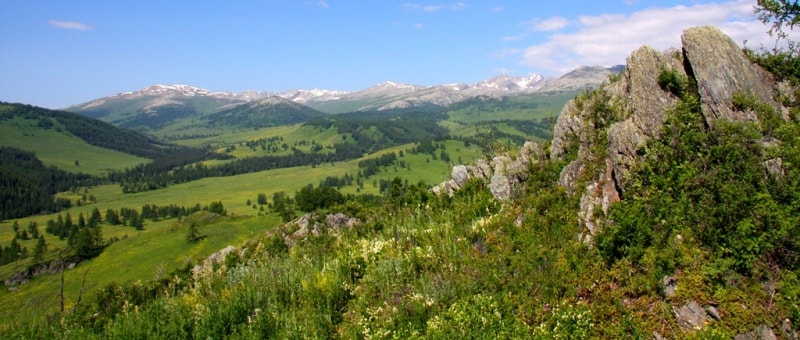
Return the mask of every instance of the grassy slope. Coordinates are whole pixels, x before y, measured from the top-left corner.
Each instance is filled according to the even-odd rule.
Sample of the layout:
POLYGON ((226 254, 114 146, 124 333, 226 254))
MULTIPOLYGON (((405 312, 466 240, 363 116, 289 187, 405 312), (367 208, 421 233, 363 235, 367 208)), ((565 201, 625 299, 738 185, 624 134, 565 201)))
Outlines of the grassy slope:
MULTIPOLYGON (((91 289, 103 286, 115 280, 121 282, 152 279, 157 271, 169 272, 181 266, 185 260, 204 257, 230 244, 237 245, 257 233, 279 224, 275 216, 261 217, 254 216, 235 221, 216 224, 208 229, 201 228, 201 232, 210 236, 196 247, 189 247, 185 242, 186 227, 174 227, 176 220, 167 220, 154 223, 147 219, 144 231, 135 231, 132 227, 103 225, 104 238, 121 238, 97 258, 80 266, 77 270, 67 272, 67 299, 74 303, 85 268, 91 268, 87 281, 85 298, 92 296, 91 289)), ((168 187, 164 189, 123 195, 118 185, 107 185, 90 188, 87 193, 96 196, 97 203, 72 208, 61 213, 70 213, 75 221, 80 213, 87 215, 96 207, 104 214, 106 209, 126 207, 140 209, 143 204, 192 206, 198 203, 206 205, 213 201, 222 201, 229 213, 236 216, 257 215, 259 210, 245 204, 248 199, 255 203, 258 193, 265 193, 270 200, 273 193, 283 191, 292 194, 308 183, 316 184, 328 176, 343 176, 346 172, 354 176, 358 171, 358 160, 346 162, 274 170, 229 177, 209 178, 168 187)), ((404 152, 406 156, 398 158, 408 163, 412 169, 389 167, 365 181, 363 193, 378 193, 378 189, 372 183, 397 177, 405 178, 411 184, 421 181, 433 184, 443 181, 449 174, 452 164, 433 159, 428 155, 412 155, 407 152, 414 146, 409 144, 382 151, 364 158, 376 157, 387 152, 404 152)), ((58 304, 58 276, 46 275, 21 286, 17 292, 0 292, 0 312, 0 319, 12 317, 20 304, 32 312, 20 315, 24 319, 46 311, 52 312, 58 304)), ((36 221, 43 234, 47 219, 55 219, 55 214, 29 217, 0 223, 0 244, 7 245, 14 236, 12 226, 15 220, 23 231, 31 221, 36 221)), ((460 156, 464 162, 470 162, 481 155, 476 146, 466 148, 459 141, 445 141, 445 148, 455 162, 460 156)), ((27 266, 28 259, 0 267, 0 277, 7 277, 27 266)), ((54 249, 66 247, 66 242, 44 233, 51 251, 50 258, 55 258, 54 249)), ((34 239, 20 242, 31 251, 35 245, 34 239)), ((356 193, 356 186, 342 188, 344 193, 356 193)), ((77 199, 81 195, 64 193, 70 198, 77 199)))
POLYGON ((54 129, 45 130, 37 126, 37 121, 18 119, 0 121, 0 145, 8 146, 33 152, 45 165, 54 166, 67 171, 102 175, 110 170, 120 170, 150 161, 145 158, 131 155, 121 152, 90 145, 83 140, 66 132, 59 132, 54 129), (78 166, 74 165, 76 160, 80 162, 78 166))
POLYGON ((495 102, 483 103, 479 105, 469 105, 465 107, 457 107, 448 111, 448 121, 464 124, 471 124, 489 121, 504 120, 539 120, 543 118, 557 116, 564 104, 576 94, 571 93, 570 94, 552 95, 540 95, 520 96, 510 97, 501 102, 495 102))

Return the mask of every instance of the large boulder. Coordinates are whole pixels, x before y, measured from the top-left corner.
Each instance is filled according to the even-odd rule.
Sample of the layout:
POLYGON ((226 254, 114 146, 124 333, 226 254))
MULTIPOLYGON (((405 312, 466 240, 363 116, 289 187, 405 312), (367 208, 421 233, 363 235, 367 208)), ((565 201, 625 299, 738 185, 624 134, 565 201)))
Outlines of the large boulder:
POLYGON ((754 121, 758 118, 753 111, 745 112, 734 110, 732 100, 735 93, 754 95, 760 102, 769 104, 775 108, 777 113, 782 111, 773 98, 773 90, 775 86, 773 77, 761 68, 751 63, 738 45, 730 38, 714 27, 706 26, 687 29, 682 36, 683 49, 687 59, 687 64, 697 83, 703 113, 709 126, 715 121, 721 119, 732 121, 754 121))

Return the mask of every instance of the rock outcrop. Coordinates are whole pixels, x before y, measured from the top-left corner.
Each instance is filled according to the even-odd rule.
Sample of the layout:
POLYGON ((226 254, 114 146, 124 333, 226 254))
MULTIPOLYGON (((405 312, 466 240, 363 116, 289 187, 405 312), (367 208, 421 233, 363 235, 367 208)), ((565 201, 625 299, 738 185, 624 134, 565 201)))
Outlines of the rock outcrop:
MULTIPOLYGON (((681 103, 687 94, 696 95, 699 100, 705 126, 712 126, 719 119, 737 122, 759 120, 755 112, 734 107, 733 101, 737 94, 749 96, 772 107, 787 120, 789 112, 775 100, 778 92, 783 95, 794 92, 783 83, 777 83, 769 73, 751 62, 734 41, 714 27, 698 27, 683 31, 681 48, 660 52, 646 46, 634 51, 628 59, 623 73, 593 92, 584 93, 569 101, 558 116, 549 155, 551 160, 572 159, 560 172, 559 184, 572 194, 581 194, 579 216, 583 231, 580 237, 588 243, 602 229, 609 206, 625 197, 630 180, 631 172, 640 160, 643 149, 649 141, 659 138, 669 111, 681 103), (663 85, 662 75, 668 75, 677 81, 678 89, 663 85)), ((450 179, 432 189, 435 193, 451 195, 471 179, 478 178, 486 182, 494 196, 501 200, 508 200, 526 179, 528 168, 546 157, 540 145, 526 142, 517 159, 513 160, 506 156, 498 156, 489 161, 479 160, 472 166, 459 165, 453 168, 450 179)), ((765 161, 765 173, 777 177, 784 176, 781 158, 765 161)))
MULTIPOLYGON (((778 113, 787 111, 774 100, 775 89, 779 87, 768 73, 751 62, 735 42, 714 27, 699 27, 686 30, 682 37, 683 47, 679 50, 660 52, 648 47, 643 47, 633 52, 627 60, 627 66, 621 77, 602 86, 596 92, 579 96, 567 103, 558 117, 550 150, 551 159, 557 160, 575 157, 561 172, 559 183, 571 193, 581 195, 579 217, 584 229, 583 239, 587 241, 600 230, 605 222, 602 216, 596 216, 599 211, 605 216, 610 205, 624 197, 629 183, 630 172, 641 158, 639 154, 648 141, 659 137, 668 112, 681 101, 680 94, 661 85, 659 77, 667 72, 677 79, 685 80, 686 91, 698 94, 705 123, 712 127, 715 120, 744 121, 757 121, 756 113, 734 109, 733 100, 736 93, 754 96, 761 102, 774 107, 778 113)), ((778 160, 766 164, 769 173, 779 177, 781 172, 778 160)))
POLYGON ((754 95, 760 102, 769 104, 775 108, 777 113, 782 111, 777 103, 773 98, 773 93, 775 86, 773 78, 770 74, 762 69, 751 64, 749 60, 736 43, 717 29, 712 27, 698 27, 687 30, 682 37, 682 42, 687 63, 697 83, 703 113, 708 124, 712 125, 715 120, 722 119, 733 121, 755 121, 757 117, 753 111, 747 112, 735 111, 731 103, 734 94, 738 92, 754 95))
POLYGON ((539 143, 531 142, 526 142, 519 152, 518 156, 514 159, 504 155, 494 157, 490 162, 480 159, 473 166, 457 165, 452 169, 450 179, 432 188, 433 192, 438 195, 446 194, 451 196, 471 179, 477 178, 486 182, 494 197, 499 200, 508 200, 523 187, 520 185, 528 179, 530 167, 546 157, 544 151, 539 143))

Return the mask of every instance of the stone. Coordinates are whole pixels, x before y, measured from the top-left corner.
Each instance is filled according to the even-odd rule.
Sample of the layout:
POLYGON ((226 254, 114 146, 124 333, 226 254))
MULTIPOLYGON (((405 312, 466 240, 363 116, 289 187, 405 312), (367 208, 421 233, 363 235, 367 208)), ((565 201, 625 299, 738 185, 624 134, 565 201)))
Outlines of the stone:
POLYGON ((570 142, 573 138, 580 138, 581 133, 584 129, 583 122, 579 115, 581 111, 576 102, 576 99, 572 99, 565 104, 558 116, 554 129, 554 134, 550 149, 551 158, 560 160, 567 153, 570 142))
POLYGON ((673 307, 673 312, 677 320, 679 327, 684 331, 698 330, 704 328, 707 321, 705 311, 696 301, 690 301, 680 307, 673 307))
POLYGON ((739 334, 734 337, 735 340, 777 340, 778 338, 770 328, 766 325, 763 324, 758 326, 750 332, 739 334))
POLYGON ((624 99, 629 116, 621 121, 611 125, 607 133, 608 145, 607 152, 612 164, 616 186, 624 191, 628 174, 638 158, 637 151, 651 139, 658 138, 666 116, 666 112, 677 104, 679 100, 675 95, 661 88, 658 78, 661 72, 669 70, 681 77, 687 77, 682 65, 682 57, 673 55, 667 55, 645 46, 633 52, 627 60, 627 66, 624 75, 624 87, 613 94, 624 99))
POLYGON ((511 198, 511 186, 507 177, 501 174, 495 173, 492 177, 489 185, 489 189, 495 198, 499 200, 507 200, 511 198))
POLYGON ((786 338, 792 340, 797 340, 798 339, 798 335, 797 333, 793 331, 791 320, 787 318, 782 321, 781 325, 781 329, 785 337, 786 338))
POLYGON ((706 306, 705 309, 707 315, 716 321, 722 321, 722 319, 720 315, 718 310, 713 306, 706 306))
POLYGON ((228 255, 236 250, 235 246, 230 245, 214 253, 209 256, 199 264, 194 266, 192 269, 193 277, 198 278, 208 274, 212 269, 215 264, 219 264, 223 263, 228 255))
POLYGON ((677 289, 677 281, 674 277, 666 276, 662 279, 663 293, 665 297, 674 297, 677 289))
POLYGON ((458 188, 462 187, 470 178, 470 176, 466 166, 462 165, 457 165, 452 168, 451 174, 451 178, 454 182, 452 183, 458 188))
POLYGON ((335 214, 328 214, 326 217, 326 224, 330 229, 337 230, 344 228, 344 227, 351 228, 355 225, 361 223, 357 218, 353 218, 343 213, 337 213, 335 214))
POLYGON ((782 158, 773 158, 775 159, 770 159, 763 162, 765 168, 768 174, 777 179, 783 178, 785 175, 785 171, 782 158))

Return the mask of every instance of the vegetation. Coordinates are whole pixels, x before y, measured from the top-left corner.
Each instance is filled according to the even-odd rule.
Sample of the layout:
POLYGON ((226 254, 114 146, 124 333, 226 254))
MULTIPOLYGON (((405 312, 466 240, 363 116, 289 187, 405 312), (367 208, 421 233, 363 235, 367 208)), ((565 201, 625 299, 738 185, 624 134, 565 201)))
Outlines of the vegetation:
MULTIPOLYGON (((443 123, 447 114, 470 116, 464 111, 446 113, 436 108, 354 113, 317 118, 297 130, 326 132, 321 139, 242 133, 250 138, 219 146, 232 155, 260 154, 207 164, 198 163, 208 155, 201 152, 172 163, 121 172, 108 178, 133 185, 134 190, 163 189, 122 194, 117 186, 105 185, 56 195, 76 205, 46 222, 47 241, 31 218, 15 220, 11 231, 0 233, 10 246, 2 248, 3 270, 43 264, 72 254, 83 259, 76 269, 41 275, 0 295, 0 312, 9 317, 0 329, 3 338, 538 338, 649 338, 657 334, 672 338, 730 338, 765 323, 775 329, 785 320, 800 324, 800 108, 797 93, 779 98, 789 108, 788 117, 747 93, 733 94, 733 109, 755 113, 759 121, 705 124, 693 80, 666 69, 659 76, 659 85, 680 99, 669 113, 659 136, 640 149, 622 200, 611 205, 606 226, 589 244, 578 238, 580 196, 558 185, 559 173, 577 153, 577 143, 567 143, 566 160, 540 159, 528 169, 525 188, 508 201, 497 201, 482 180, 470 180, 452 196, 432 194, 429 183, 441 181, 457 158, 513 153, 514 127, 539 132, 550 120, 521 122, 492 120, 454 139, 445 138, 459 122, 443 123), (681 330, 673 311, 688 301, 715 306, 722 316, 699 329, 681 330), (674 294, 665 292, 665 278, 678 283, 674 294), (233 243, 239 246, 211 256, 207 255, 233 243), (47 309, 47 316, 30 312, 47 309)), ((580 94, 575 103, 590 113, 589 162, 577 179, 579 187, 604 167, 608 127, 624 117, 623 107, 601 89, 580 94)), ((752 59, 791 81, 797 55, 785 51, 781 60, 750 51, 752 59)), ((17 160, 35 164, 33 154, 8 150, 17 160)))
POLYGON ((6 120, 19 117, 30 120, 37 120, 39 126, 45 129, 63 129, 93 145, 108 149, 120 151, 133 155, 149 158, 156 158, 164 154, 165 149, 163 145, 155 140, 138 133, 128 130, 118 128, 110 124, 94 119, 87 118, 80 115, 63 111, 48 110, 28 105, 4 103, 0 101, 0 120, 6 120))
POLYGON ((53 200, 52 196, 59 192, 66 191, 80 185, 91 185, 98 182, 89 176, 72 174, 53 168, 48 168, 31 153, 7 147, 0 146, 0 171, 3 175, 0 181, 0 203, 3 207, 0 211, 0 220, 18 218, 44 212, 55 212, 71 205, 71 201, 60 199, 53 200))

